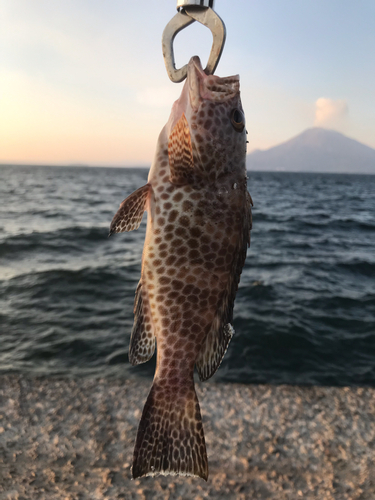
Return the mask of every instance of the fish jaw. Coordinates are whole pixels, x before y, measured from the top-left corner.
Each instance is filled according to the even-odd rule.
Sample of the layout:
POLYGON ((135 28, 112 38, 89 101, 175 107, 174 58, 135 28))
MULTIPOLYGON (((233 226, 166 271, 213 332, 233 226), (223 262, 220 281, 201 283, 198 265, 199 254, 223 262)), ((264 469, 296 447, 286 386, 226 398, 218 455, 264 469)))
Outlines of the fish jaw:
POLYGON ((188 72, 187 85, 189 92, 190 104, 195 112, 198 110, 202 100, 208 100, 212 102, 225 102, 239 95, 239 75, 235 75, 222 78, 215 75, 207 75, 202 68, 200 60, 198 56, 195 56, 190 59, 188 66, 188 72))
POLYGON ((161 170, 163 176, 165 171, 170 173, 171 158, 166 155, 181 119, 185 117, 189 132, 194 174, 189 176, 189 183, 204 182, 214 182, 221 176, 229 173, 238 172, 242 178, 246 178, 246 145, 247 141, 244 112, 241 104, 238 75, 221 78, 215 75, 205 75, 198 57, 194 56, 188 63, 188 75, 183 87, 180 98, 174 102, 169 119, 159 136, 155 157, 150 170, 149 180, 151 184, 158 179, 161 170), (233 113, 241 117, 240 127, 234 127, 233 113))
POLYGON ((188 117, 189 122, 194 114, 198 112, 201 105, 204 101, 209 101, 214 104, 229 101, 233 99, 239 99, 240 91, 239 75, 235 75, 222 78, 215 75, 207 75, 202 68, 200 60, 198 56, 193 56, 188 63, 188 74, 180 98, 173 104, 171 114, 167 126, 168 136, 183 114, 188 117))
POLYGON ((245 119, 240 97, 239 82, 239 75, 222 78, 215 75, 205 75, 199 59, 196 55, 190 61, 188 65, 188 75, 180 97, 174 104, 168 123, 163 133, 169 138, 169 145, 176 134, 176 128, 184 115, 188 126, 192 150, 191 154, 194 160, 194 175, 190 177, 194 183, 200 179, 206 182, 214 182, 222 175, 233 172, 240 171, 246 176, 246 136, 245 119))

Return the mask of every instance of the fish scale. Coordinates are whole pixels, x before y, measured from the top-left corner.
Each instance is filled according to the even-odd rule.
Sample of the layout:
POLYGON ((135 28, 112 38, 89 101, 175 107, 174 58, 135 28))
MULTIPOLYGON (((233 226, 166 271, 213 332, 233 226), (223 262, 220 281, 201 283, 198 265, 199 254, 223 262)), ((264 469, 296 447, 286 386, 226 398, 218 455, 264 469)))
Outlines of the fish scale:
POLYGON ((171 116, 159 137, 155 159, 151 168, 147 184, 128 197, 121 205, 112 222, 110 232, 119 232, 138 228, 144 209, 148 212, 148 218, 140 282, 137 289, 134 309, 135 317, 131 338, 129 359, 134 364, 145 362, 152 356, 157 342, 157 362, 153 384, 142 414, 135 445, 133 461, 133 477, 160 474, 193 475, 208 479, 208 464, 200 410, 194 387, 194 365, 202 381, 211 377, 219 366, 234 332, 231 326, 234 300, 250 239, 251 219, 251 199, 248 192, 245 161, 246 149, 246 133, 240 97, 238 77, 221 78, 203 73, 199 58, 195 57, 189 62, 187 80, 180 98, 173 106, 171 116))

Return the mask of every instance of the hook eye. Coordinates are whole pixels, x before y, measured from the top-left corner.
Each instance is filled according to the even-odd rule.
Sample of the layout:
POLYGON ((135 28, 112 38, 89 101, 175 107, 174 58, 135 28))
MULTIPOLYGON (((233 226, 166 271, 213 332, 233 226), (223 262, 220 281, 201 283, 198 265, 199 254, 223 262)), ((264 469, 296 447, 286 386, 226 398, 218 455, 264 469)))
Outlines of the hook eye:
POLYGON ((189 6, 180 11, 173 17, 164 30, 162 37, 162 43, 163 55, 168 75, 171 80, 176 83, 182 82, 187 76, 187 63, 182 68, 176 69, 174 56, 173 45, 174 38, 180 31, 196 21, 206 26, 211 30, 213 37, 213 43, 205 71, 206 74, 213 74, 219 62, 224 47, 226 36, 226 31, 224 23, 220 17, 210 8, 205 8, 189 6))

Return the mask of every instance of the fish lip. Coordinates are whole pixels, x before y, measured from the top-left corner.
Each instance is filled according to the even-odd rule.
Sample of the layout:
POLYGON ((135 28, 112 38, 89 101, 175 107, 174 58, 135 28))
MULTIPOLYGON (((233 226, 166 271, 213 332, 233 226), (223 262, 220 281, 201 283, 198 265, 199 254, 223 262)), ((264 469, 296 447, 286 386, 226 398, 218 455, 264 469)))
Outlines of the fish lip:
POLYGON ((189 92, 190 104, 194 111, 197 111, 200 103, 202 99, 201 97, 202 93, 204 81, 207 77, 202 67, 200 59, 198 56, 193 56, 190 60, 188 64, 188 70, 187 75, 189 92))
POLYGON ((240 93, 240 88, 239 75, 235 75, 226 77, 220 77, 216 75, 207 75, 203 69, 200 60, 198 56, 193 56, 188 63, 188 75, 187 80, 190 104, 195 113, 204 99, 215 102, 224 102, 233 98, 240 93))

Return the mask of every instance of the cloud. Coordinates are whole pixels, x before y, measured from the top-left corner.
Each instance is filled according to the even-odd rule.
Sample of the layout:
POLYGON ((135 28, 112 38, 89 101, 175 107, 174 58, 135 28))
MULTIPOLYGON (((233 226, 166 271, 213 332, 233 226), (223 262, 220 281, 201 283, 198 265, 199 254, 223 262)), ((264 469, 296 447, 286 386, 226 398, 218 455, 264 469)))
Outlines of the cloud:
POLYGON ((314 125, 318 127, 336 128, 340 128, 345 124, 346 118, 348 114, 348 108, 347 101, 343 99, 335 100, 327 98, 318 98, 315 104, 315 118, 314 125))

